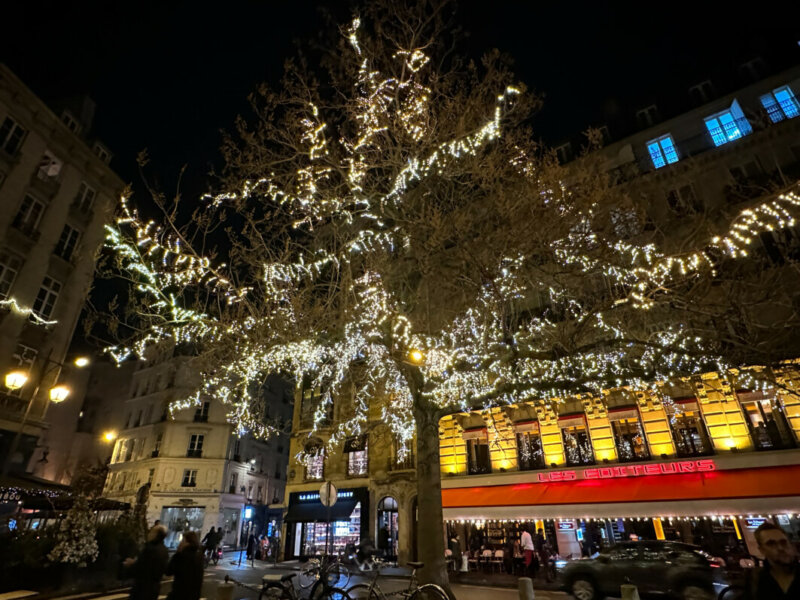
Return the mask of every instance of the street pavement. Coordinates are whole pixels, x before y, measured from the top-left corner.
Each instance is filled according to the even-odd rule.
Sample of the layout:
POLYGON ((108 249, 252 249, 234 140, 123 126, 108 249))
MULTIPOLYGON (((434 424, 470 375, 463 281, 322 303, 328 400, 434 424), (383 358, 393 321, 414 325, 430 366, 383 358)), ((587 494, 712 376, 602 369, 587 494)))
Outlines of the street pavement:
MULTIPOLYGON (((303 598, 307 595, 313 580, 303 578, 297 570, 280 564, 275 566, 257 561, 252 565, 246 561, 239 565, 237 560, 226 557, 217 565, 210 565, 205 572, 202 594, 202 599, 216 600, 218 586, 224 582, 226 576, 245 585, 235 587, 232 600, 256 600, 263 575, 267 573, 280 574, 295 573, 295 587, 301 585, 307 589, 300 591, 299 597, 303 598)), ((471 585, 453 584, 452 588, 457 600, 518 600, 519 596, 516 589, 471 585)), ((73 594, 66 596, 48 596, 47 600, 126 600, 129 595, 129 589, 122 588, 101 594, 73 594)), ((408 577, 381 576, 379 584, 384 593, 399 591, 408 587, 408 577)), ((37 600, 38 593, 19 591, 0 594, 0 600, 37 600)), ((571 597, 562 592, 535 590, 535 600, 566 600, 571 597)), ((171 579, 167 579, 163 582, 159 600, 165 600, 171 588, 171 579)), ((369 582, 370 577, 354 576, 350 580, 348 587, 356 583, 369 582)))

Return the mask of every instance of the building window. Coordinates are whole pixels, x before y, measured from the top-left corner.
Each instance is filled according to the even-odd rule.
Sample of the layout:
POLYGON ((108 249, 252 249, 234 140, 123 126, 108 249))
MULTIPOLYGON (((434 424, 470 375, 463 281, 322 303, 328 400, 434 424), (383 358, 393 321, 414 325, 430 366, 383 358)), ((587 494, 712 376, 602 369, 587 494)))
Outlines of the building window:
POLYGON ((202 405, 197 407, 194 416, 194 422, 208 422, 209 410, 210 402, 203 402, 202 405))
POLYGON ((187 469, 183 471, 183 476, 181 486, 184 487, 196 487, 197 469, 187 469))
POLYGON ((516 435, 518 466, 519 470, 527 470, 540 469, 545 467, 544 454, 542 448, 541 438, 537 427, 536 431, 517 432, 516 435))
POLYGON ((25 233, 31 233, 35 231, 38 226, 45 209, 45 204, 29 195, 26 195, 11 225, 25 233))
POLYGON ((189 444, 187 451, 187 457, 193 457, 198 458, 202 456, 202 452, 204 439, 204 434, 191 434, 189 444))
POLYGON ((616 415, 611 411, 609 415, 619 460, 623 462, 646 460, 650 458, 642 426, 635 408, 616 415))
POLYGON ((638 126, 643 129, 654 126, 658 121, 658 110, 656 105, 651 105, 636 112, 636 117, 638 126))
POLYGON ((690 214, 699 213, 703 212, 704 208, 702 203, 698 198, 691 183, 668 191, 666 197, 667 202, 669 207, 676 215, 683 216, 690 214))
POLYGON ((109 163, 111 158, 110 152, 101 144, 99 142, 95 142, 93 149, 94 153, 105 163, 109 163))
POLYGON ((124 462, 128 462, 132 460, 133 455, 135 447, 135 439, 130 439, 126 441, 125 453, 124 458, 124 462))
POLYGON ((48 319, 52 315, 54 307, 61 289, 61 284, 50 277, 46 276, 43 281, 42 285, 32 307, 34 313, 43 319, 48 319))
POLYGON ((368 471, 368 443, 366 434, 357 437, 348 439, 345 443, 344 447, 344 451, 347 455, 347 475, 351 477, 359 477, 366 476, 368 471))
POLYGON ((74 133, 78 134, 80 131, 80 124, 73 116, 70 112, 65 110, 62 114, 61 117, 62 122, 66 125, 68 129, 74 133))
POLYGON ((794 447, 794 440, 781 406, 772 398, 768 397, 762 392, 737 392, 755 447, 760 450, 769 450, 789 448, 794 447))
POLYGON ((91 210, 96 196, 96 190, 90 186, 84 181, 82 181, 79 187, 78 193, 75 199, 74 204, 80 211, 87 212, 91 210))
POLYGON ((6 250, 0 250, 0 299, 4 299, 8 297, 10 290, 23 263, 22 259, 18 256, 6 250))
POLYGON ((71 260, 76 248, 81 235, 79 231, 69 225, 65 225, 54 251, 55 254, 68 261, 71 260))
POLYGON ((7 153, 12 156, 16 154, 26 133, 24 129, 10 117, 6 117, 0 129, 0 147, 7 153))
POLYGON ((647 142, 647 148, 654 166, 657 169, 676 162, 679 160, 676 148, 672 138, 669 134, 647 142))
POLYGON ((683 457, 703 456, 714 453, 696 401, 689 402, 676 402, 668 410, 674 439, 678 456, 683 457))
POLYGON ((486 474, 491 473, 491 458, 486 427, 469 430, 465 430, 462 435, 466 443, 468 474, 486 474))
POLYGON ((229 493, 233 494, 237 493, 238 473, 234 472, 230 475, 229 493))
POLYGON ((562 427, 562 437, 564 446, 566 462, 568 466, 573 466, 590 465, 595 463, 592 445, 585 422, 582 424, 562 427))
POLYGON ((730 108, 705 118, 705 123, 709 133, 715 146, 720 146, 752 133, 752 129, 740 107, 738 101, 734 100, 730 108))
POLYGON ((800 115, 800 106, 792 90, 787 85, 774 90, 767 94, 761 96, 760 100, 770 119, 774 124, 785 119, 790 119, 800 115))
POLYGON ((322 480, 324 477, 324 450, 320 447, 316 447, 306 451, 307 455, 305 461, 305 480, 322 480))

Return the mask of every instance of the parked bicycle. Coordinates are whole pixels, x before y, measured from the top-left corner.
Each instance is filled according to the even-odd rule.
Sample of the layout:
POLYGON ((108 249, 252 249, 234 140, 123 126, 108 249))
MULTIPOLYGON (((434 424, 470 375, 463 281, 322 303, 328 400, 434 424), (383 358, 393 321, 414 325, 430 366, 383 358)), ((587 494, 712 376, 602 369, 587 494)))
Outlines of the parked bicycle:
POLYGON ((337 555, 331 556, 325 555, 320 558, 313 558, 309 560, 298 583, 299 587, 304 590, 310 588, 309 599, 317 600, 321 597, 320 592, 326 588, 333 588, 346 589, 352 575, 346 565, 342 563, 341 557, 337 555))
MULTIPOLYGON (((226 575, 224 581, 233 583, 238 586, 258 592, 258 600, 301 600, 302 596, 298 592, 293 581, 297 573, 287 574, 265 574, 262 578, 261 587, 245 584, 226 575)), ((347 591, 339 588, 331 587, 324 584, 317 591, 317 600, 351 600, 347 591)))
POLYGON ((347 590, 353 600, 386 600, 390 598, 401 598, 405 600, 449 600, 448 596, 443 588, 435 584, 424 584, 419 586, 417 582, 416 571, 425 565, 420 562, 408 562, 407 566, 412 569, 410 580, 407 588, 391 592, 384 592, 377 583, 380 576, 382 561, 375 559, 377 567, 373 572, 374 574, 370 583, 361 583, 353 585, 347 590))

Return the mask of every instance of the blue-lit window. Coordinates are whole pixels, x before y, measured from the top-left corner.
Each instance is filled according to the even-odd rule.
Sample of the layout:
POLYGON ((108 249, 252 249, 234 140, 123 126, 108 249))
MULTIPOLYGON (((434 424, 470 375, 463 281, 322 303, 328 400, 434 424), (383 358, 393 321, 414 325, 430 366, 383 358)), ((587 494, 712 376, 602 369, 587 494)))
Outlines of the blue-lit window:
POLYGON ((667 135, 647 142, 647 147, 654 166, 657 169, 669 164, 676 163, 679 159, 674 142, 670 135, 667 135))
POLYGON ((787 118, 792 118, 800 116, 800 105, 793 92, 787 85, 774 90, 771 92, 760 97, 760 100, 770 119, 774 124, 787 118))
POLYGON ((705 123, 713 141, 716 147, 735 140, 752 133, 752 129, 740 107, 738 101, 734 100, 730 108, 726 110, 706 118, 705 123))

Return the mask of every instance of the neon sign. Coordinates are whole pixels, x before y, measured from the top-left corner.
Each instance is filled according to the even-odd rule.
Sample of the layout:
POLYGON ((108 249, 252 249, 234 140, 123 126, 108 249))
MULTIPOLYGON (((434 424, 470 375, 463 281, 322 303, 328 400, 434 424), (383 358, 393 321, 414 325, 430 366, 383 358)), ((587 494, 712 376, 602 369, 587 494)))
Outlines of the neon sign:
POLYGON ((537 473, 537 482, 556 482, 580 480, 593 480, 656 475, 700 473, 715 471, 717 467, 712 459, 702 459, 639 465, 617 465, 606 467, 596 467, 577 470, 569 470, 537 473))

